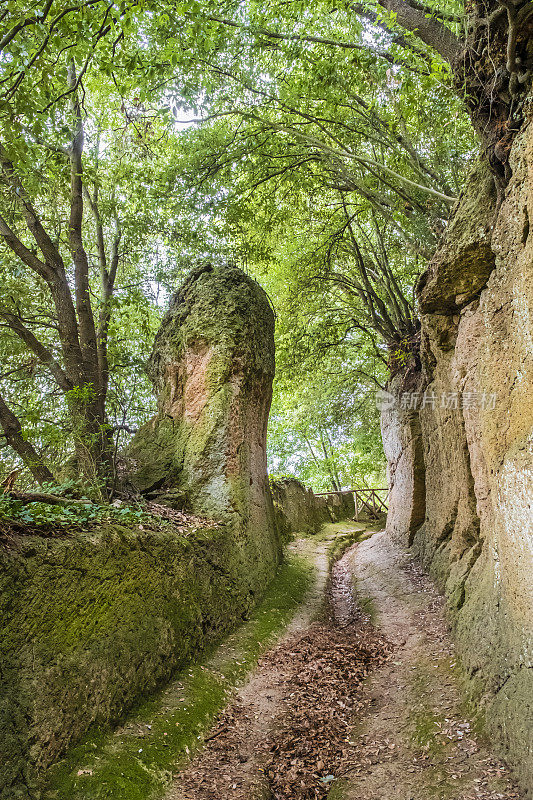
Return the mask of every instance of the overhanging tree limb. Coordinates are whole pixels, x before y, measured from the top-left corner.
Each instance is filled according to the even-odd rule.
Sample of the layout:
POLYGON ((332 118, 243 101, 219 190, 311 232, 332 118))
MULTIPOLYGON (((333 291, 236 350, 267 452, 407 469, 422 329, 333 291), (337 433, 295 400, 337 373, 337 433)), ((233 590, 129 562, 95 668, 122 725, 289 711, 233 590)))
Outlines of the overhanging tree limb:
MULTIPOLYGON (((366 52, 368 47, 358 42, 341 41, 324 37, 302 34, 286 34, 261 27, 248 26, 243 23, 212 15, 208 15, 206 19, 231 27, 245 31, 258 38, 262 37, 268 39, 306 44, 321 44, 329 47, 366 52)), ((415 67, 407 62, 384 49, 379 49, 375 48, 374 52, 376 56, 385 60, 392 65, 402 66, 412 71, 417 71, 415 67)), ((423 57, 425 55, 418 53, 423 57)))
POLYGON ((453 66, 464 47, 464 43, 448 28, 436 18, 427 16, 427 12, 416 5, 412 5, 404 0, 378 0, 378 4, 385 10, 394 15, 394 21, 403 28, 415 34, 418 38, 437 52, 444 60, 453 66))

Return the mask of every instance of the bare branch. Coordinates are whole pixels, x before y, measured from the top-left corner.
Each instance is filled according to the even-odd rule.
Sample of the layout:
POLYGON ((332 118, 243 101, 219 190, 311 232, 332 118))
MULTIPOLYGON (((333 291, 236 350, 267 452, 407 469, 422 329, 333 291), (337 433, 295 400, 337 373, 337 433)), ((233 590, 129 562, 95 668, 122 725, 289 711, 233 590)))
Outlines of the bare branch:
POLYGON ((54 357, 52 352, 44 345, 37 338, 33 333, 22 321, 19 317, 8 310, 0 307, 0 315, 6 322, 9 327, 27 346, 50 371, 52 375, 61 389, 66 392, 72 389, 73 385, 60 365, 54 357))

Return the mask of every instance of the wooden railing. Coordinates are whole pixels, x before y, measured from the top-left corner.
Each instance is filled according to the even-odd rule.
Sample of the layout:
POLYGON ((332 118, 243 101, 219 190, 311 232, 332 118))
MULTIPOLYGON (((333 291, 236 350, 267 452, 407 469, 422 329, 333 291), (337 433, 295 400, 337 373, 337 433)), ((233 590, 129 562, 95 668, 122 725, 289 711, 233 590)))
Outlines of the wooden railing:
POLYGON ((386 514, 388 510, 387 502, 388 498, 388 489, 353 488, 351 489, 319 493, 314 493, 319 496, 350 494, 354 495, 355 511, 355 518, 358 519, 359 513, 365 511, 372 517, 377 519, 380 514, 386 514), (384 493, 384 498, 377 493, 384 493))

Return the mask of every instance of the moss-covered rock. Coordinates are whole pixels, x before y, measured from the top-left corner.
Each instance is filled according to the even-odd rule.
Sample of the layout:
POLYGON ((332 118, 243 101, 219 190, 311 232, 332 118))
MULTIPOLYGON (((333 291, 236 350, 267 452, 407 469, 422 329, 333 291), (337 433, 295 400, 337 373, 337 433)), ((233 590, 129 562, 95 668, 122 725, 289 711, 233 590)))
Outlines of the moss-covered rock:
POLYGON ((295 478, 287 476, 279 479, 271 479, 270 484, 276 516, 276 520, 280 533, 284 539, 288 539, 290 534, 300 532, 315 533, 323 522, 331 520, 327 510, 318 509, 314 493, 295 478))
POLYGON ((310 561, 290 553, 280 567, 261 601, 242 624, 218 646, 178 672, 164 688, 136 707, 125 723, 114 730, 91 732, 81 743, 70 749, 65 758, 51 768, 47 773, 42 800, 157 800, 165 796, 174 774, 181 769, 204 740, 215 719, 262 654, 271 646, 288 623, 312 584, 314 570, 310 561))
POLYGON ((136 436, 128 452, 134 468, 130 480, 140 491, 179 490, 186 506, 196 513, 223 521, 232 528, 237 542, 266 574, 270 574, 279 557, 279 543, 275 534, 274 513, 266 471, 266 433, 275 365, 274 352, 274 316, 266 294, 257 283, 236 267, 204 265, 192 271, 171 302, 156 338, 148 369, 158 396, 158 413, 136 436))
POLYGON ((158 395, 158 414, 139 431, 128 452, 132 483, 144 493, 163 492, 159 499, 173 507, 185 504, 197 514, 214 519, 213 527, 190 531, 187 536, 114 527, 61 539, 26 538, 0 554, 0 604, 3 626, 0 642, 2 689, 0 704, 0 798, 35 797, 37 776, 92 725, 103 726, 119 719, 127 708, 166 680, 176 668, 217 638, 255 605, 273 576, 281 556, 266 468, 266 431, 274 371, 274 316, 262 287, 236 268, 205 266, 194 270, 173 298, 155 342, 148 368, 158 395))
POLYGON ((279 534, 283 540, 287 540, 291 534, 299 532, 308 533, 316 533, 324 522, 333 522, 353 518, 355 514, 355 503, 353 494, 348 492, 325 495, 315 495, 313 491, 307 488, 297 479, 291 476, 285 476, 280 478, 271 478, 270 483, 276 518, 276 523, 279 534))
POLYGON ((350 519, 354 517, 356 511, 354 497, 353 493, 349 492, 338 493, 328 494, 325 499, 326 501, 326 507, 332 520, 335 521, 339 521, 345 519, 350 519))
POLYGON ((266 587, 268 576, 263 564, 255 567, 226 525, 189 531, 188 536, 115 526, 62 539, 25 538, 0 554, 0 598, 3 627, 0 636, 1 689, 0 702, 0 798, 37 798, 40 775, 69 745, 79 739, 91 726, 105 726, 120 719, 128 708, 168 679, 174 671, 220 637, 248 613, 266 587))

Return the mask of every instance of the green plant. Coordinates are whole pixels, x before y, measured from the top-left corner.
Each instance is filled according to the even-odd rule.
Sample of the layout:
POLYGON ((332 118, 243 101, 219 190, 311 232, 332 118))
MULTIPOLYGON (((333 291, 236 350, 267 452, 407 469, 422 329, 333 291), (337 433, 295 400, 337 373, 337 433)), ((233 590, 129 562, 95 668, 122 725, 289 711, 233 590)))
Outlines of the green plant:
MULTIPOLYGON (((150 519, 150 515, 139 506, 123 505, 118 507, 108 504, 100 504, 94 503, 89 500, 68 502, 57 505, 39 501, 31 502, 3 493, 0 496, 0 522, 8 523, 13 522, 20 523, 26 526, 55 526, 84 525, 93 523, 116 522, 127 524, 131 524, 150 519)), ((60 487, 55 487, 58 496, 60 487)))

